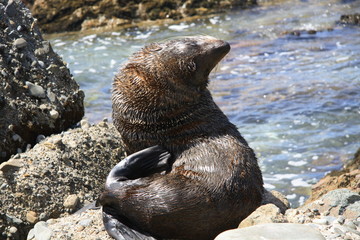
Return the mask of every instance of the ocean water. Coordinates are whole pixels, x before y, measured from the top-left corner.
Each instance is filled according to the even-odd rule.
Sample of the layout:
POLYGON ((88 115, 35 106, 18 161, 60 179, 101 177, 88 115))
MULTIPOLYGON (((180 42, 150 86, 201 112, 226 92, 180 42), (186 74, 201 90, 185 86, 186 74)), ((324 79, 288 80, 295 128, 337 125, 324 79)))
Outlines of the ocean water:
POLYGON ((360 1, 282 0, 284 1, 259 1, 259 6, 248 10, 238 10, 205 18, 177 23, 147 26, 86 35, 82 34, 71 34, 46 36, 51 42, 54 49, 67 63, 74 77, 86 94, 85 104, 87 120, 94 123, 104 118, 111 118, 111 85, 114 76, 123 62, 133 53, 148 43, 181 36, 196 35, 210 35, 228 41, 232 47, 231 51, 213 72, 210 77, 210 87, 215 101, 239 130, 257 154, 267 189, 280 191, 288 197, 293 207, 303 203, 310 193, 311 185, 315 183, 328 172, 339 168, 351 158, 360 145, 360 27, 337 24, 341 14, 360 13, 360 1))

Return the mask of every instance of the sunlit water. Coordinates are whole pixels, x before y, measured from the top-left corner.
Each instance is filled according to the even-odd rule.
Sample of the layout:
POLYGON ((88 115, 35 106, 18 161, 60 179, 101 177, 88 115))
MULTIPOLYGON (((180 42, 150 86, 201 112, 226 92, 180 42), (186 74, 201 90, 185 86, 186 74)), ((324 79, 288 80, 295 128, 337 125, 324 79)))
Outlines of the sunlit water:
POLYGON ((111 86, 113 77, 120 65, 132 53, 147 43, 179 36, 204 34, 227 40, 233 49, 211 76, 211 90, 215 100, 255 150, 259 159, 267 189, 275 189, 284 193, 295 207, 302 203, 310 192, 310 186, 331 170, 338 169, 348 160, 352 158, 354 153, 360 146, 360 27, 346 27, 335 24, 342 14, 360 13, 360 1, 311 1, 293 1, 262 1, 258 7, 249 10, 237 11, 224 15, 213 16, 209 18, 176 24, 130 29, 84 36, 78 35, 50 37, 53 47, 64 59, 86 95, 86 117, 92 122, 97 122, 106 117, 111 119, 111 86), (317 34, 310 34, 305 31, 298 36, 287 33, 296 30, 316 30, 317 34))

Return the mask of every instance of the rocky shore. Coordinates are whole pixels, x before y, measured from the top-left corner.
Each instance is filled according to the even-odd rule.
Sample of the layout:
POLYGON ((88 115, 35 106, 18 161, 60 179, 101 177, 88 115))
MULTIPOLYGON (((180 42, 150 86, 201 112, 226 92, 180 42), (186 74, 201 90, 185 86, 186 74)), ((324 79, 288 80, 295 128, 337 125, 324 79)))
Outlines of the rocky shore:
POLYGON ((39 135, 47 135, 60 132, 79 122, 84 114, 83 98, 85 94, 80 89, 63 60, 53 51, 49 42, 44 40, 36 22, 29 11, 21 1, 11 1, 0 2, 0 120, 0 162, 9 159, 10 155, 22 152, 34 145, 39 135))
POLYGON ((256 5, 256 0, 199 0, 170 0, 158 1, 154 0, 140 1, 124 1, 102 0, 89 0, 85 1, 69 0, 50 0, 46 1, 40 0, 25 1, 44 32, 49 33, 68 31, 75 31, 96 28, 112 28, 120 26, 127 26, 135 23, 139 21, 163 19, 171 19, 176 20, 196 15, 198 16, 221 12, 234 8, 243 8, 256 5))
MULTIPOLYGON (((106 176, 112 167, 125 156, 122 146, 120 136, 112 124, 105 120, 93 125, 82 118, 84 113, 83 100, 84 95, 72 77, 64 62, 52 49, 50 43, 43 39, 36 22, 22 2, 10 0, 0 3, 1 28, 0 35, 0 134, 1 140, 0 146, 0 239, 110 239, 103 226, 101 218, 101 209, 95 207, 94 203, 102 190, 106 176)), ((360 239, 360 148, 354 158, 341 170, 330 173, 313 186, 311 198, 304 205, 296 209, 291 209, 288 200, 278 192, 266 192, 263 204, 245 220, 240 223, 238 229, 226 231, 218 236, 216 240, 235 239, 250 239, 249 236, 267 237, 270 231, 272 236, 279 236, 283 239, 298 239, 306 234, 306 239, 360 239)), ((37 1, 26 1, 35 6, 37 1)), ((41 1, 46 5, 52 1, 41 1)), ((198 1, 187 1, 194 4, 198 1)))

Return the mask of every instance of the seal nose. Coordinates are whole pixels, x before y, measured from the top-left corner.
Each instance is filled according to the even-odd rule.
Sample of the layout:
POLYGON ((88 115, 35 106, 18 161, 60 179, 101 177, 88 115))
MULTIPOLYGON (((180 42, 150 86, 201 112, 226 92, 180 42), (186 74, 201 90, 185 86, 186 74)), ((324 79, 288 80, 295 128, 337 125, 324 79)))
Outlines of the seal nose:
POLYGON ((217 39, 213 40, 212 40, 210 44, 213 46, 211 46, 210 55, 211 55, 217 59, 216 63, 222 59, 228 52, 229 54, 230 48, 231 48, 229 43, 225 41, 217 39))
POLYGON ((225 41, 219 40, 220 41, 219 45, 218 49, 219 47, 219 51, 223 52, 225 56, 228 52, 229 52, 231 48, 229 43, 225 41))

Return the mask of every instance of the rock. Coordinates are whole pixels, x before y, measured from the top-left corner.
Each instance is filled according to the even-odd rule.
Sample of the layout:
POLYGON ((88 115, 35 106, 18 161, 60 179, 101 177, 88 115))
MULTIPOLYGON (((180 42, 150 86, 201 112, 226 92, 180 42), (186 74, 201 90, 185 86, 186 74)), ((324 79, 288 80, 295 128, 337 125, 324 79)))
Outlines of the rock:
POLYGON ((12 17, 16 15, 16 11, 15 2, 14 0, 9 0, 8 3, 5 8, 5 13, 8 15, 6 16, 12 17))
POLYGON ((36 212, 32 211, 28 211, 26 215, 26 220, 30 223, 36 223, 38 221, 38 217, 36 212))
POLYGON ((256 209, 256 210, 240 223, 239 228, 243 228, 255 225, 269 223, 282 223, 287 222, 286 218, 281 213, 279 208, 273 204, 265 204, 267 205, 263 205, 256 209))
POLYGON ((42 221, 41 221, 36 224, 35 223, 33 234, 36 240, 50 240, 52 235, 52 230, 47 226, 46 222, 42 221))
POLYGON ((22 166, 23 164, 22 160, 20 159, 12 159, 8 161, 1 164, 0 165, 0 171, 1 171, 5 174, 12 170, 16 170, 22 166))
POLYGON ((256 0, 239 0, 217 1, 200 0, 198 1, 176 0, 156 1, 157 0, 141 1, 117 1, 109 0, 89 1, 67 0, 35 0, 31 9, 34 16, 39 22, 43 31, 50 33, 51 32, 76 31, 83 29, 103 27, 112 27, 121 26, 135 22, 134 20, 178 19, 190 16, 199 15, 204 15, 217 12, 223 12, 234 7, 246 7, 256 5, 256 0))
POLYGON ((30 95, 37 98, 45 98, 46 96, 44 89, 40 86, 27 81, 26 84, 27 88, 28 87, 30 95))
POLYGON ((49 113, 51 118, 55 120, 59 117, 59 114, 56 110, 52 109, 49 113))
POLYGON ((19 49, 23 48, 27 46, 27 41, 23 38, 19 38, 15 40, 13 44, 14 46, 15 47, 19 49))
POLYGON ((360 14, 358 13, 356 14, 342 15, 340 18, 340 22, 338 23, 349 25, 356 25, 360 26, 360 14))
POLYGON ((76 213, 68 216, 56 219, 52 219, 47 221, 49 228, 53 230, 53 239, 77 239, 82 240, 89 239, 110 240, 112 239, 107 233, 104 228, 102 220, 102 212, 100 208, 98 209, 91 209, 86 211, 79 214, 76 213))
POLYGON ((90 219, 86 219, 79 221, 79 223, 78 224, 85 227, 89 226, 92 222, 92 220, 90 219))
POLYGON ((68 209, 73 210, 74 210, 79 202, 79 199, 77 195, 75 194, 71 194, 73 195, 69 195, 65 200, 63 206, 68 209))
POLYGON ((84 114, 84 108, 83 104, 84 94, 79 88, 63 61, 52 49, 50 43, 44 40, 37 25, 28 8, 19 0, 3 0, 0 5, 1 26, 0 37, 1 41, 0 46, 0 137, 0 163, 9 159, 12 154, 26 151, 29 144, 34 145, 39 134, 46 136, 63 131, 80 121, 84 114), (40 105, 47 106, 45 110, 41 109, 40 105), (13 140, 13 136, 21 137, 13 140))
POLYGON ((302 239, 311 240, 325 240, 325 239, 318 230, 306 225, 287 223, 271 223, 267 224, 263 224, 245 228, 230 230, 224 232, 217 236, 214 240, 230 240, 234 239, 239 240, 256 240, 260 239, 265 240, 274 240, 272 239, 281 240, 304 240, 302 239))
POLYGON ((330 192, 324 195, 318 200, 307 204, 299 208, 303 210, 310 209, 316 209, 323 215, 327 215, 331 216, 336 217, 343 215, 345 218, 355 220, 360 216, 360 195, 347 189, 338 189, 330 192))
MULTIPOLYGON (((98 124, 85 129, 77 128, 45 138, 28 151, 15 156, 7 162, 21 161, 14 173, 0 174, 0 183, 6 183, 5 185, 1 184, 0 204, 0 232, 6 232, 6 226, 13 226, 19 229, 21 239, 25 238, 35 222, 40 220, 44 221, 50 218, 57 218, 68 214, 97 199, 103 189, 106 178, 112 167, 124 158, 121 139, 119 134, 111 122, 106 127, 102 127, 98 124)), ((82 232, 87 232, 87 223, 93 228, 94 218, 88 217, 92 222, 81 222, 85 228, 82 232)), ((99 217, 100 229, 102 228, 101 217, 99 217)), ((72 227, 79 223, 73 222, 72 227)))
POLYGON ((262 205, 263 204, 264 205, 270 203, 275 204, 273 205, 277 206, 280 210, 283 215, 288 208, 289 210, 290 205, 289 201, 287 199, 284 195, 279 192, 275 191, 274 190, 269 192, 270 191, 265 190, 264 192, 262 205))

